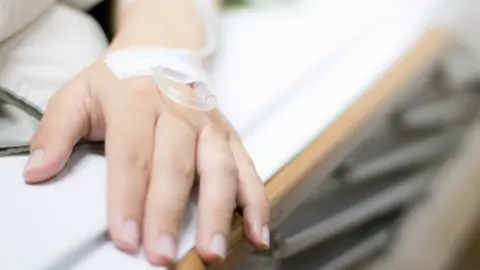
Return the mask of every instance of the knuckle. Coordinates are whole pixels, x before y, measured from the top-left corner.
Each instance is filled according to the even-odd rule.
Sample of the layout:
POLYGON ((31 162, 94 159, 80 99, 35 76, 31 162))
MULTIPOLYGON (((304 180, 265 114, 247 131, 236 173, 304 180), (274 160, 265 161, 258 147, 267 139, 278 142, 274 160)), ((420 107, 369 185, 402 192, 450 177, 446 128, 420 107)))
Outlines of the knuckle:
POLYGON ((138 96, 143 97, 151 97, 153 93, 154 94, 157 94, 158 91, 155 85, 151 80, 144 78, 135 78, 137 79, 132 79, 132 84, 131 88, 132 92, 137 94, 138 96))
POLYGON ((45 128, 41 127, 44 126, 40 123, 39 127, 37 129, 30 140, 30 148, 31 152, 32 150, 40 148, 44 143, 45 137, 46 137, 45 132, 45 128))
POLYGON ((150 205, 150 212, 148 216, 151 219, 147 219, 151 226, 159 228, 162 227, 169 230, 176 231, 180 225, 182 221, 182 212, 177 209, 169 204, 162 204, 155 202, 150 205))
POLYGON ((222 131, 221 130, 221 129, 211 124, 209 124, 202 128, 201 136, 202 140, 211 141, 216 141, 221 140, 226 141, 227 137, 227 133, 222 131))
POLYGON ((127 96, 126 102, 130 105, 136 104, 134 105, 136 107, 135 105, 140 105, 143 106, 147 104, 151 104, 155 99, 156 97, 153 93, 146 90, 140 90, 138 91, 134 91, 130 92, 127 96))
POLYGON ((213 173, 218 173, 225 177, 229 179, 234 179, 236 183, 237 182, 239 177, 239 171, 234 161, 230 159, 224 158, 219 158, 213 161, 211 161, 209 170, 213 173))
POLYGON ((255 182, 246 183, 248 192, 249 192, 254 196, 251 196, 255 199, 261 201, 259 200, 267 201, 267 193, 265 187, 263 183, 259 181, 255 181, 255 182))
POLYGON ((242 170, 240 170, 240 175, 239 177, 241 182, 250 183, 263 186, 263 183, 255 168, 255 167, 250 166, 244 167, 246 166, 241 166, 242 170))
POLYGON ((239 171, 236 165, 233 161, 225 161, 224 164, 221 164, 225 171, 228 176, 230 176, 235 179, 238 179, 239 173, 239 171))
POLYGON ((228 143, 227 138, 227 134, 220 131, 209 126, 205 127, 200 136, 201 136, 200 140, 204 142, 206 148, 208 148, 208 151, 206 151, 206 155, 202 157, 202 163, 206 165, 209 170, 220 172, 228 177, 232 177, 236 179, 239 177, 239 171, 236 163, 228 143))
POLYGON ((254 184, 255 188, 257 191, 257 197, 264 203, 268 204, 268 194, 264 184, 262 182, 258 182, 254 184))
POLYGON ((170 117, 172 118, 171 122, 172 130, 176 131, 176 132, 175 136, 181 141, 185 142, 196 141, 197 133, 197 132, 194 126, 190 123, 184 119, 174 116, 168 116, 168 112, 166 117, 170 117))
POLYGON ((262 203, 262 208, 267 212, 268 212, 269 206, 269 202, 268 195, 266 191, 266 189, 262 188, 262 193, 259 195, 262 203))
POLYGON ((124 161, 125 162, 127 166, 137 168, 141 170, 146 172, 149 170, 150 166, 150 159, 138 151, 126 151, 123 157, 124 161))
POLYGON ((177 232, 181 226, 184 212, 183 208, 181 203, 175 203, 169 200, 167 204, 165 200, 160 200, 157 198, 153 198, 151 196, 147 199, 146 203, 145 224, 147 227, 154 228, 164 231, 177 232))
POLYGON ((246 183, 245 191, 244 192, 250 194, 246 197, 248 198, 252 201, 253 204, 264 209, 268 208, 269 203, 267 190, 262 182, 259 181, 257 182, 246 183))
POLYGON ((248 166, 248 167, 252 173, 252 174, 256 175, 253 177, 259 180, 260 180, 258 174, 257 175, 257 170, 255 165, 251 157, 247 154, 244 159, 245 161, 246 166, 248 166))
POLYGON ((145 104, 145 102, 150 102, 158 97, 158 91, 153 83, 146 81, 142 78, 143 79, 133 79, 128 88, 125 92, 126 96, 126 101, 131 102, 140 102, 141 104, 145 104))
POLYGON ((236 205, 233 200, 228 200, 230 201, 219 201, 216 205, 211 208, 211 212, 212 211, 214 216, 218 218, 218 220, 229 220, 232 216, 233 212, 235 209, 236 205))
POLYGON ((193 179, 195 175, 195 170, 193 162, 188 161, 184 158, 176 158, 172 164, 173 169, 175 174, 179 176, 183 179, 189 181, 193 181, 193 179))

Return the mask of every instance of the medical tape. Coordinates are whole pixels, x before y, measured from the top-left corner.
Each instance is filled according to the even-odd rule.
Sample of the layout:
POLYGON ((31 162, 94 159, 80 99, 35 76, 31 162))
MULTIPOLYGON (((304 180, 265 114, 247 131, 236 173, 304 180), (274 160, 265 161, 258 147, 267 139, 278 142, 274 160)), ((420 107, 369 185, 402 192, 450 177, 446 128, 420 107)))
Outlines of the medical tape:
POLYGON ((197 0, 197 7, 204 23, 206 35, 206 41, 204 46, 200 49, 196 51, 177 49, 150 47, 141 47, 131 48, 113 52, 106 55, 104 61, 107 66, 119 80, 141 76, 151 76, 158 89, 174 102, 189 108, 202 111, 209 111, 214 109, 217 105, 217 101, 207 77, 208 77, 201 63, 203 58, 213 53, 215 46, 214 22, 212 20, 214 13, 212 3, 208 0, 197 0), (183 84, 189 86, 187 89, 175 87, 176 84, 183 84))

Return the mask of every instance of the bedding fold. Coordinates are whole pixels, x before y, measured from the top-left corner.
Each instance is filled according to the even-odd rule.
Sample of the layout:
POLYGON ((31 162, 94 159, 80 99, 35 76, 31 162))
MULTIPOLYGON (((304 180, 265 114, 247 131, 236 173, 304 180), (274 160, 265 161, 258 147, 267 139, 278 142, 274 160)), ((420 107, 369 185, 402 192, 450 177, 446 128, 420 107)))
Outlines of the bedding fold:
POLYGON ((24 153, 28 151, 29 142, 34 132, 51 96, 75 75, 102 56, 107 46, 107 40, 99 25, 86 13, 62 3, 55 3, 52 7, 43 13, 40 17, 17 33, 0 44, 0 156, 15 153, 24 153))

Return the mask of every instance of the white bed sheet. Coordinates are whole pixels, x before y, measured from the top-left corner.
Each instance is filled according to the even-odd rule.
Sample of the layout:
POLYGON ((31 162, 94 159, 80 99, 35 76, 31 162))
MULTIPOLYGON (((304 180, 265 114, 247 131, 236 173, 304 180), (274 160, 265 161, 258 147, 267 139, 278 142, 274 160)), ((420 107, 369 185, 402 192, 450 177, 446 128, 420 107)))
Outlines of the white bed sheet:
MULTIPOLYGON (((280 168, 324 130, 397 60, 428 27, 429 14, 442 0, 395 0, 385 1, 375 0, 363 1, 361 5, 352 0, 332 1, 318 1, 308 0, 294 12, 286 8, 279 8, 274 11, 264 10, 228 13, 224 18, 224 48, 220 55, 215 74, 221 108, 240 132, 262 178, 265 182, 280 168), (352 8, 366 8, 361 12, 344 12, 350 2, 352 8)), ((55 266, 59 269, 151 269, 142 256, 128 256, 118 251, 105 237, 105 159, 99 156, 87 154, 77 157, 78 161, 62 178, 53 183, 35 187, 24 185, 20 175, 27 157, 5 157, 0 160, 0 252, 2 269, 40 269, 55 266)), ((180 257, 193 247, 195 228, 195 204, 191 203, 186 224, 180 245, 180 257)))

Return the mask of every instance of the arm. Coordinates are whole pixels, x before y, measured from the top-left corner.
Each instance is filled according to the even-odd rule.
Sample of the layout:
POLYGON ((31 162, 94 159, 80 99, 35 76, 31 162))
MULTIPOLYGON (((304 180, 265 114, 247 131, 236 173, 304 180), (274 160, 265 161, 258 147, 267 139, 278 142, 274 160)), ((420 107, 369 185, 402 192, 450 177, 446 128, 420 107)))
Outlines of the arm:
POLYGON ((115 22, 116 34, 111 46, 110 50, 118 50, 126 47, 141 46, 152 46, 189 49, 195 50, 202 47, 205 42, 205 27, 200 14, 195 6, 196 2, 203 2, 218 7, 221 0, 212 0, 212 4, 205 0, 178 0, 174 1, 168 0, 118 0, 115 13, 115 22))

